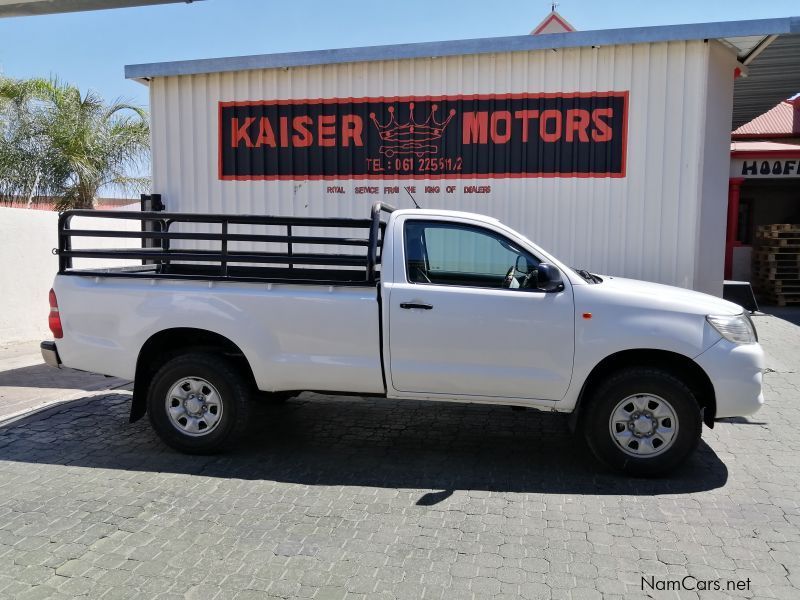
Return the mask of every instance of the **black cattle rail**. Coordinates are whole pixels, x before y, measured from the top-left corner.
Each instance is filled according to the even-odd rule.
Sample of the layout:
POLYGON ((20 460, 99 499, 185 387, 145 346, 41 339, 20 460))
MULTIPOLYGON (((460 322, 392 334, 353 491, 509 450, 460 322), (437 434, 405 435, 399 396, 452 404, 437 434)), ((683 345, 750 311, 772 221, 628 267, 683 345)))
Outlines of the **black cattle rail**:
POLYGON ((391 206, 377 201, 372 207, 370 219, 292 217, 274 216, 78 210, 64 211, 59 218, 59 247, 54 251, 59 257, 59 274, 102 277, 153 278, 342 285, 374 285, 377 281, 385 223, 380 214, 396 210, 391 206), (74 217, 139 220, 143 231, 122 231, 103 229, 72 229, 71 222, 74 217), (142 239, 142 248, 113 248, 73 249, 72 238, 115 238, 142 239), (75 258, 141 260, 143 266, 87 269, 73 269, 73 262, 75 258), (365 254, 295 253, 294 244, 363 247, 365 254), (296 235, 292 230, 297 227, 330 229, 343 228, 363 230, 365 235, 361 237, 322 236, 296 235), (229 250, 230 242, 261 242, 286 244, 284 252, 229 250), (232 225, 273 226, 286 227, 283 235, 229 232, 232 225), (217 233, 175 231, 172 226, 179 223, 189 223, 220 226, 221 231, 217 233), (220 242, 218 249, 186 249, 172 247, 177 240, 220 242))

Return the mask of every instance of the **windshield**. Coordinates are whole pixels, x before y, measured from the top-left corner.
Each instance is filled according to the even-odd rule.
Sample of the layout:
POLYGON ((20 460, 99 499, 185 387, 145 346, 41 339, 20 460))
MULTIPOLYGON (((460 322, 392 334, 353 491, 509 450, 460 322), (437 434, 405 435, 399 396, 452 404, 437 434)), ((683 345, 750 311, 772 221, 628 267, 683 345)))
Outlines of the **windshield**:
MULTIPOLYGON (((595 284, 603 282, 603 279, 597 275, 586 270, 568 266, 558 262, 557 266, 571 271, 589 283, 595 284)), ((509 230, 509 232, 521 239, 530 246, 536 249, 538 258, 544 262, 550 262, 546 256, 542 256, 542 250, 526 236, 521 233, 510 228, 506 225, 502 223, 498 223, 502 226, 509 230)))

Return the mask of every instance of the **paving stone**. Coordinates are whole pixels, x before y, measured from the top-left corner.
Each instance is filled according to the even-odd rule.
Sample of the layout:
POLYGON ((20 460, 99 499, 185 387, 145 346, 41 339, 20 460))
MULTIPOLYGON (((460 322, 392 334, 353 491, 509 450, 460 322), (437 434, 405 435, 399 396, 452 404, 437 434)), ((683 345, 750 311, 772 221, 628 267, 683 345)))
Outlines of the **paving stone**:
MULTIPOLYGON (((23 591, 18 591, 12 596, 18 600, 49 600, 59 595, 58 589, 44 585, 38 585, 40 586, 31 587, 23 591)), ((6 597, 11 597, 11 590, 3 590, 3 594, 10 594, 6 597)))
POLYGON ((344 588, 334 587, 321 587, 314 596, 314 600, 341 600, 346 597, 347 592, 344 588))
MULTIPOLYGON (((163 447, 144 421, 128 424, 129 392, 112 391, 63 404, 0 427, 0 598, 198 598, 311 598, 315 600, 465 598, 586 599, 645 598, 641 578, 676 579, 686 576, 752 581, 745 598, 796 599, 800 590, 800 428, 800 328, 773 317, 754 318, 774 371, 765 375, 766 407, 752 418, 721 421, 705 431, 696 455, 672 476, 657 480, 627 479, 603 470, 569 434, 566 416, 500 407, 305 394, 281 406, 258 406, 253 420, 261 425, 232 453, 214 457, 183 456, 163 447)), ((693 592, 681 592, 680 598, 699 597, 693 592)))

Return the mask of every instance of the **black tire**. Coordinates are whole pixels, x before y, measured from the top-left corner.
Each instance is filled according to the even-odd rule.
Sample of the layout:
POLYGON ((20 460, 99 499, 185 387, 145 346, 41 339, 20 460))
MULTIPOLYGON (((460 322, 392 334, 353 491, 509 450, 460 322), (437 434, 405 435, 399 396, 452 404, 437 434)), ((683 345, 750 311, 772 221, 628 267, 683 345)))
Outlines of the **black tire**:
POLYGON ((181 452, 192 454, 211 454, 221 452, 233 446, 245 433, 249 422, 251 389, 246 378, 232 361, 220 356, 204 352, 187 352, 169 360, 154 376, 149 387, 147 401, 149 419, 153 428, 164 443, 181 452), (181 380, 200 378, 215 388, 218 410, 222 414, 207 433, 197 432, 194 436, 179 429, 179 425, 174 424, 167 407, 167 396, 181 380))
MULTIPOLYGON (((690 388, 670 372, 656 368, 633 367, 618 371, 605 380, 591 394, 583 421, 583 431, 588 444, 596 457, 608 467, 630 475, 642 477, 653 477, 666 474, 682 464, 697 447, 702 434, 702 417, 699 405, 690 388), (677 430, 664 450, 652 456, 633 456, 625 451, 611 432, 611 415, 623 400, 645 394, 654 396, 664 400, 670 405, 677 420, 677 430)), ((630 437, 633 446, 628 452, 635 452, 639 442, 630 437)), ((651 446, 659 441, 654 439, 651 446)))

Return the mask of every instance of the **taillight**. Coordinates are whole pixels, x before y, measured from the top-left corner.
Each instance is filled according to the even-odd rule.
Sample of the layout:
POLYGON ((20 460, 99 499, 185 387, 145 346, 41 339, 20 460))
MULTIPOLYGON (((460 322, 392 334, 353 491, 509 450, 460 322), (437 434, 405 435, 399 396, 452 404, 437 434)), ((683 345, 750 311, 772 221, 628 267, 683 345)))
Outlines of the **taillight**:
POLYGON ((55 338, 58 339, 63 338, 63 332, 57 300, 54 290, 52 288, 49 293, 49 298, 50 310, 48 320, 49 327, 55 338))

